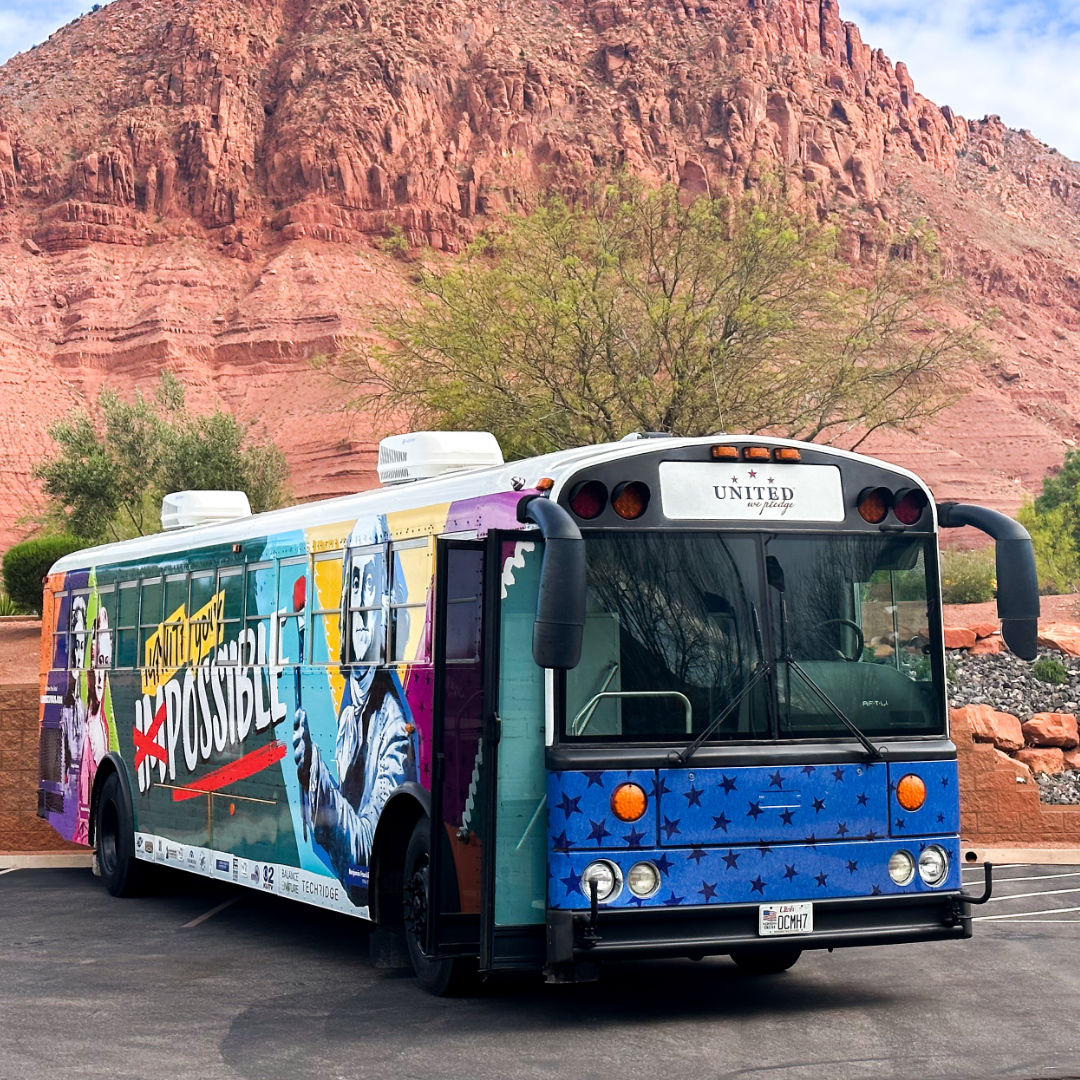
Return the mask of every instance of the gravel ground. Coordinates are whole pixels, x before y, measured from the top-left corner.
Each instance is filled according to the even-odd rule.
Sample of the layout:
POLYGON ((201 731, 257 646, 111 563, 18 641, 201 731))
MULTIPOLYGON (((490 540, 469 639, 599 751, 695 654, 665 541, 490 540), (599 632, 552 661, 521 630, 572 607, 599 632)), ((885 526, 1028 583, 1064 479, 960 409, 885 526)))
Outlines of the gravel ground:
MULTIPOLYGON (((1055 685, 1041 681, 1032 674, 1032 664, 1018 659, 1010 653, 985 656, 972 656, 963 650, 953 650, 948 653, 949 691, 950 706, 957 707, 972 704, 987 704, 998 710, 1015 715, 1023 722, 1036 713, 1046 712, 1080 713, 1080 657, 1072 657, 1053 650, 1040 650, 1039 656, 1057 659, 1068 672, 1065 682, 1055 685)), ((1070 770, 1057 775, 1035 774, 1043 803, 1080 805, 1080 771, 1070 770)))

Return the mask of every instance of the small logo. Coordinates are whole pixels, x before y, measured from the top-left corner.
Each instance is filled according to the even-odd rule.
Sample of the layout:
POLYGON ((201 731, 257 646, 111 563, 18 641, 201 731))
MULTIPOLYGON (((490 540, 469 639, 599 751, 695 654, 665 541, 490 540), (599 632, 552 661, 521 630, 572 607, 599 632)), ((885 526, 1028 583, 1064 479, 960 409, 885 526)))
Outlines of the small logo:
POLYGON ((215 862, 215 867, 217 871, 228 874, 230 867, 229 861, 224 859, 217 859, 215 862))

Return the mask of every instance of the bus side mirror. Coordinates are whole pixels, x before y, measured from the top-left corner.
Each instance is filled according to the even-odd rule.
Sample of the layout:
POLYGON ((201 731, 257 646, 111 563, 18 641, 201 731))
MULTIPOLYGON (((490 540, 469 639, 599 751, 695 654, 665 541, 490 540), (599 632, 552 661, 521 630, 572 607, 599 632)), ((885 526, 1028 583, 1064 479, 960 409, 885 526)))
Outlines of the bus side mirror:
POLYGON ((540 575, 536 615, 534 620, 532 645, 534 662, 540 667, 564 670, 576 667, 580 660, 585 619, 585 559, 584 542, 577 526, 561 506, 540 496, 527 496, 518 504, 517 517, 522 522, 531 521, 538 526, 545 540, 540 575))
POLYGON ((1035 660, 1037 653, 1038 618, 1040 613, 1039 590, 1032 542, 1026 529, 1008 516, 984 507, 968 504, 942 503, 937 505, 939 526, 948 528, 970 525, 995 538, 998 616, 1002 624, 1002 638, 1012 652, 1023 660, 1035 660))

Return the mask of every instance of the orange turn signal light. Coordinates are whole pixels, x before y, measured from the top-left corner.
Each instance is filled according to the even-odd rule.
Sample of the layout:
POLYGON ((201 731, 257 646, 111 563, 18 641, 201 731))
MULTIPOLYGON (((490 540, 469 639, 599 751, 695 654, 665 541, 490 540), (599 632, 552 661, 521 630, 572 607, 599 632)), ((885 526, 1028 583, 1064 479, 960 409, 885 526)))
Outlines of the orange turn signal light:
POLYGON ((720 460, 738 460, 739 456, 739 447, 731 445, 716 445, 711 448, 711 455, 713 459, 720 460))
POLYGON ((924 781, 918 776, 914 774, 907 774, 898 782, 896 790, 896 798, 901 807, 910 812, 916 811, 922 807, 926 798, 926 789, 924 781))
POLYGON ((797 462, 801 461, 801 451, 795 448, 785 447, 778 447, 773 450, 773 457, 775 461, 782 462, 797 462))
POLYGON ((859 496, 857 506, 859 512, 863 519, 871 524, 878 524, 883 522, 889 511, 892 501, 892 494, 888 489, 880 487, 872 489, 865 489, 859 496))
POLYGON ((616 513, 624 519, 631 520, 641 517, 649 505, 650 493, 648 486, 640 481, 633 481, 621 484, 616 487, 612 497, 611 504, 616 513))
POLYGON ((770 451, 768 447, 760 446, 748 446, 743 448, 742 456, 744 460, 755 461, 766 461, 770 460, 770 451))
POLYGON ((614 815, 620 820, 626 822, 632 822, 641 818, 645 812, 647 803, 647 797, 643 789, 637 784, 630 782, 625 782, 616 787, 611 796, 610 803, 614 815))

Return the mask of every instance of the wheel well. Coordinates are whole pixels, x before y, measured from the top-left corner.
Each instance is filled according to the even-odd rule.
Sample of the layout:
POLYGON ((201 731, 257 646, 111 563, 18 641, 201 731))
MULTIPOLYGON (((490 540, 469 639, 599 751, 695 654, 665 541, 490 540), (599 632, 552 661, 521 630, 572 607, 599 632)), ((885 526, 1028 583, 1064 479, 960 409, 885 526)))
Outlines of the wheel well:
POLYGON ((115 763, 107 756, 102 759, 97 768, 91 795, 89 812, 88 833, 88 842, 90 847, 96 847, 96 837, 97 809, 101 790, 109 776, 118 771, 115 763))
POLYGON ((416 823, 427 814, 426 809, 413 795, 403 793, 388 802, 380 817, 373 845, 369 898, 371 920, 381 925, 396 926, 401 920, 401 888, 406 848, 416 823))

